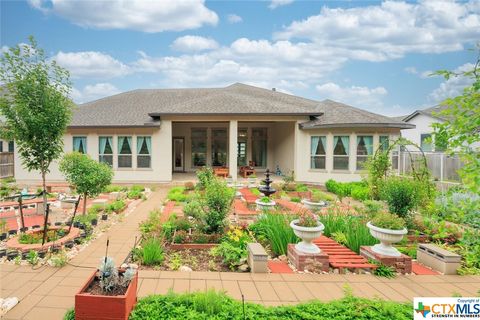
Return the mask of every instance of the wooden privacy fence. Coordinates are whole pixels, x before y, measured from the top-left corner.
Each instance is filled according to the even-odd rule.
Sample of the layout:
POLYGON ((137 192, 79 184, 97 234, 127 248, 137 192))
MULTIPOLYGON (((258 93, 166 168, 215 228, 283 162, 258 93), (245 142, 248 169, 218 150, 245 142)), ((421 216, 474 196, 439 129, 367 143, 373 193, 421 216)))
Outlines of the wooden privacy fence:
MULTIPOLYGON (((427 166, 433 178, 441 182, 451 182, 458 183, 461 181, 457 171, 462 167, 462 163, 457 155, 451 156, 442 152, 424 152, 427 162, 427 166)), ((392 162, 394 169, 398 170, 398 174, 409 174, 412 170, 412 162, 415 169, 421 165, 422 152, 416 152, 398 151, 393 153, 392 162)))
POLYGON ((0 155, 0 178, 4 178, 13 177, 14 175, 14 153, 12 152, 1 152, 0 155))

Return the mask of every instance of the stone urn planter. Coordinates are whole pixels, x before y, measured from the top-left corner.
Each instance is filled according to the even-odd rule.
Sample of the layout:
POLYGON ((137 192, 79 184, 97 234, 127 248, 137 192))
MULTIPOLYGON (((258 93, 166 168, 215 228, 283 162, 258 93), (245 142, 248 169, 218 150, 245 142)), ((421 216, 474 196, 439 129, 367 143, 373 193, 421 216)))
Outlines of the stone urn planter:
POLYGON ((262 202, 261 199, 256 199, 258 200, 255 200, 257 210, 261 211, 266 210, 271 210, 275 208, 276 202, 272 200, 271 200, 268 202, 262 202))
POLYGON ((296 236, 303 240, 295 245, 295 247, 298 251, 305 253, 313 254, 320 253, 320 249, 315 245, 311 242, 315 239, 318 238, 322 235, 324 229, 324 225, 320 222, 318 222, 318 226, 314 227, 308 227, 298 226, 297 224, 300 221, 297 219, 291 221, 290 226, 293 230, 296 236))
POLYGON ((409 231, 405 228, 401 230, 395 230, 380 228, 375 226, 368 221, 367 226, 370 230, 370 234, 376 239, 381 242, 371 247, 373 252, 383 255, 396 257, 401 256, 401 253, 395 248, 391 245, 394 243, 400 242, 407 233, 409 231))
POLYGON ((313 211, 317 211, 326 206, 327 205, 326 202, 322 201, 316 202, 306 199, 304 199, 301 201, 305 208, 306 208, 313 211))
MULTIPOLYGON (((95 295, 86 291, 94 281, 98 280, 97 271, 95 271, 86 282, 75 296, 75 320, 94 320, 112 320, 117 319, 128 320, 129 316, 137 301, 138 271, 137 273, 130 282, 124 295, 95 295)), ((123 271, 119 271, 120 274, 123 271)))

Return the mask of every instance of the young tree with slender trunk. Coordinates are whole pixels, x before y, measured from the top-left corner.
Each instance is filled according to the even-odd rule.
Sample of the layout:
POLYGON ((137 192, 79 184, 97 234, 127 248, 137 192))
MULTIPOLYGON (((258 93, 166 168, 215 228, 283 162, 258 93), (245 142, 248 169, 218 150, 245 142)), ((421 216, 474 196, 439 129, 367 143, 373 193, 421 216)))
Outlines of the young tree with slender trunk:
MULTIPOLYGON (((16 141, 16 149, 22 161, 22 165, 29 171, 39 171, 42 179, 44 209, 47 208, 46 175, 49 171, 49 166, 54 160, 59 158, 63 150, 63 137, 72 114, 73 103, 69 98, 71 83, 69 79, 69 72, 57 65, 55 61, 47 58, 43 50, 38 47, 34 37, 29 37, 30 44, 17 45, 4 52, 0 60, 0 80, 3 84, 2 93, 0 97, 0 111, 5 120, 0 129, 0 133, 3 138, 16 141)), ((47 216, 45 216, 44 231, 47 225, 47 216)), ((44 240, 47 233, 44 232, 44 240)))
POLYGON ((113 176, 113 170, 109 165, 93 160, 87 155, 77 152, 72 152, 64 156, 60 163, 60 170, 67 180, 83 198, 83 214, 86 215, 86 202, 88 197, 94 197, 101 193, 103 189, 111 183, 113 176))

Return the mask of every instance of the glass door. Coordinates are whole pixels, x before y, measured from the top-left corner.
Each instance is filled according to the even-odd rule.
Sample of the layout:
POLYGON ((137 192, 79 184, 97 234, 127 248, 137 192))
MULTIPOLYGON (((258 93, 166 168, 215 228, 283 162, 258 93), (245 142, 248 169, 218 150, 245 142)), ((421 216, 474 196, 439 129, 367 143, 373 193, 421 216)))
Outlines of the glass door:
POLYGON ((173 138, 173 171, 176 172, 183 172, 185 171, 184 164, 184 139, 183 137, 181 138, 173 138))

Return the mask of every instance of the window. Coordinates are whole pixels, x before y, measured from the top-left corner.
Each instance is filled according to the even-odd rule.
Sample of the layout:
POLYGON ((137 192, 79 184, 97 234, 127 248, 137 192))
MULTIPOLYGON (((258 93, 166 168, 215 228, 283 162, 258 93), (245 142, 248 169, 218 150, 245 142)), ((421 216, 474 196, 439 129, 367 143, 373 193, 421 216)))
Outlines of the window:
POLYGON ((245 129, 240 129, 239 131, 238 129, 237 154, 237 165, 240 166, 246 166, 247 164, 247 130, 245 129))
POLYGON ((432 143, 431 134, 421 134, 420 140, 421 144, 421 147, 422 151, 429 152, 433 151, 432 150, 432 143))
POLYGON ((333 170, 349 170, 349 136, 334 136, 334 153, 333 170))
POLYGON ((132 151, 131 144, 132 140, 131 136, 119 136, 118 139, 118 167, 121 168, 131 168, 132 166, 132 151))
POLYGON ((113 144, 112 142, 113 140, 111 136, 103 136, 99 137, 99 162, 109 164, 107 165, 113 166, 113 144))
POLYGON ((212 161, 212 166, 226 166, 227 158, 227 143, 228 139, 227 134, 227 129, 222 128, 220 129, 212 129, 212 149, 211 153, 212 161))
POLYGON ((252 160, 257 167, 267 167, 267 128, 252 128, 252 160))
POLYGON ((312 136, 311 139, 311 169, 326 169, 326 137, 324 136, 312 136))
POLYGON ((380 151, 384 151, 388 150, 389 146, 389 136, 379 136, 379 149, 380 151))
POLYGON ((206 164, 207 139, 207 129, 192 129, 191 134, 191 147, 192 161, 192 165, 196 167, 205 166, 206 164))
POLYGON ((79 152, 85 154, 87 153, 87 137, 85 136, 74 136, 73 139, 73 151, 79 152))
POLYGON ((0 141, 0 152, 3 152, 3 141, 0 141))
POLYGON ((364 169, 364 165, 367 160, 369 156, 373 155, 373 136, 357 136, 357 155, 356 166, 357 170, 362 170, 364 169))
POLYGON ((137 139, 137 167, 140 168, 150 168, 151 166, 151 137, 149 136, 138 136, 137 139))

